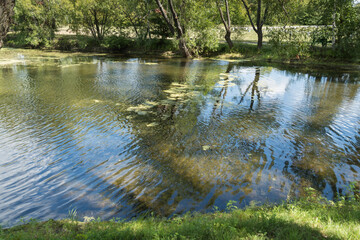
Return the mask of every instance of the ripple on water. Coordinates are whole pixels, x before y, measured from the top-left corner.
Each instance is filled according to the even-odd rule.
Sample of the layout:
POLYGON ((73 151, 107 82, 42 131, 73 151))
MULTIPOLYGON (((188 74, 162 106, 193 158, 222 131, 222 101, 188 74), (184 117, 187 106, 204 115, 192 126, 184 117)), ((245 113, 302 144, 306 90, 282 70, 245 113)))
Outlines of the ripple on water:
POLYGON ((117 61, 89 56, 77 59, 67 55, 44 56, 40 58, 24 53, 20 60, 15 54, 15 60, 0 70, 0 222, 11 225, 23 217, 43 219, 66 217, 72 209, 77 209, 78 217, 90 216, 106 218, 117 217, 128 218, 150 211, 166 217, 191 210, 210 211, 216 206, 224 210, 228 201, 235 200, 242 207, 253 201, 277 202, 304 192, 302 187, 311 186, 329 198, 344 190, 344 185, 358 179, 360 152, 360 97, 357 73, 313 73, 264 67, 250 66, 232 62, 165 60, 151 61, 135 59, 117 61))

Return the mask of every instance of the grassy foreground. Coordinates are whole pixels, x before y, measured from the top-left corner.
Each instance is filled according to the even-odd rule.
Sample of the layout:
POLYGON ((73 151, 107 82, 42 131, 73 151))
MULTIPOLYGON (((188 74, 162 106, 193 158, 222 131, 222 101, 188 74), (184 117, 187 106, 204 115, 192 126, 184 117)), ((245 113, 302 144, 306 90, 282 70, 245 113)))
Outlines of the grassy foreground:
POLYGON ((216 212, 212 214, 188 214, 170 219, 162 219, 154 217, 146 217, 128 222, 104 221, 93 221, 86 223, 70 220, 39 222, 32 221, 28 224, 7 229, 0 230, 0 239, 360 239, 360 201, 348 200, 343 200, 335 203, 327 200, 318 201, 309 198, 290 204, 286 203, 276 206, 251 207, 244 210, 240 210, 230 206, 231 212, 216 212))

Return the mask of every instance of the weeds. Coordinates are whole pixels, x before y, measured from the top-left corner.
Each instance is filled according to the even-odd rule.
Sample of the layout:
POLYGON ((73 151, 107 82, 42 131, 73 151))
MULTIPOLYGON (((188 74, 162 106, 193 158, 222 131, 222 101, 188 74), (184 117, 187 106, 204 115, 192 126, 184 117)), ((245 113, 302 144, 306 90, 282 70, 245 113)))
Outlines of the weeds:
POLYGON ((76 208, 72 208, 72 209, 68 211, 68 219, 72 221, 76 221, 78 220, 77 217, 77 210, 76 208))
POLYGON ((85 223, 76 222, 77 210, 73 209, 69 211, 69 220, 40 222, 31 221, 25 225, 4 230, 0 230, 0 239, 237 239, 241 238, 252 239, 360 239, 360 204, 358 196, 359 191, 357 185, 354 183, 349 185, 348 196, 340 197, 338 201, 330 201, 321 196, 315 189, 311 188, 306 189, 306 196, 292 202, 285 202, 279 205, 265 205, 259 206, 255 204, 243 210, 236 207, 237 202, 232 201, 227 204, 226 212, 222 212, 217 209, 211 214, 188 213, 182 216, 177 216, 170 219, 162 219, 151 215, 128 222, 117 219, 106 221, 92 219, 85 223))

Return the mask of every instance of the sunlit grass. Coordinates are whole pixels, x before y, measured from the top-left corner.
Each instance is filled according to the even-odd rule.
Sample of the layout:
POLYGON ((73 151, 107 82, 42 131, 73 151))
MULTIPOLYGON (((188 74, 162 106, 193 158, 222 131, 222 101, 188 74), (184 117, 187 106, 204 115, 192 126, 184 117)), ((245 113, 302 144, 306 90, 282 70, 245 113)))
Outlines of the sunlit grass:
POLYGON ((127 222, 119 221, 93 221, 86 223, 70 220, 39 222, 33 221, 27 224, 9 229, 0 230, 0 239, 360 239, 360 205, 358 201, 342 200, 336 203, 320 199, 322 201, 314 201, 311 197, 290 204, 286 203, 276 206, 251 207, 244 210, 235 209, 229 205, 229 212, 217 212, 210 214, 187 214, 181 217, 175 217, 171 219, 164 219, 153 217, 147 217, 127 222))

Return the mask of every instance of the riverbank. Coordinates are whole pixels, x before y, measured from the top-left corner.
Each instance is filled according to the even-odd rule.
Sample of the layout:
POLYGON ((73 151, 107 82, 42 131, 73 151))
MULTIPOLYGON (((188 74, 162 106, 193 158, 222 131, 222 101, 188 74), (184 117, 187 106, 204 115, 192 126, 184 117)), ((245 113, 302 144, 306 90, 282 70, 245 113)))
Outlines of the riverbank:
MULTIPOLYGON (((38 47, 37 49, 49 51, 55 50, 68 53, 94 53, 119 54, 123 56, 132 57, 171 58, 182 58, 175 40, 167 39, 150 39, 142 40, 113 36, 107 38, 101 43, 96 42, 92 37, 84 35, 56 35, 55 39, 52 41, 51 45, 38 47)), ((269 62, 274 63, 309 66, 316 67, 339 67, 347 69, 360 70, 360 59, 346 59, 335 57, 329 48, 314 48, 310 53, 303 55, 292 54, 287 52, 280 51, 265 43, 261 51, 256 48, 256 42, 246 41, 247 42, 238 41, 234 41, 234 48, 230 51, 225 43, 220 43, 216 51, 209 52, 205 54, 196 57, 205 59, 209 58, 216 59, 239 60, 243 60, 261 63, 269 62)), ((18 48, 30 48, 32 47, 24 45, 19 40, 15 34, 9 34, 5 43, 5 47, 18 48)))
POLYGON ((146 217, 130 221, 99 221, 90 219, 86 222, 80 222, 73 219, 56 221, 52 220, 41 222, 31 221, 24 225, 6 229, 0 230, 0 239, 238 239, 242 238, 249 239, 360 239, 360 202, 355 200, 342 200, 335 203, 319 198, 310 197, 293 203, 286 203, 275 206, 249 207, 244 210, 237 209, 229 203, 228 212, 217 212, 210 214, 187 214, 169 219, 164 219, 153 217, 146 217))

